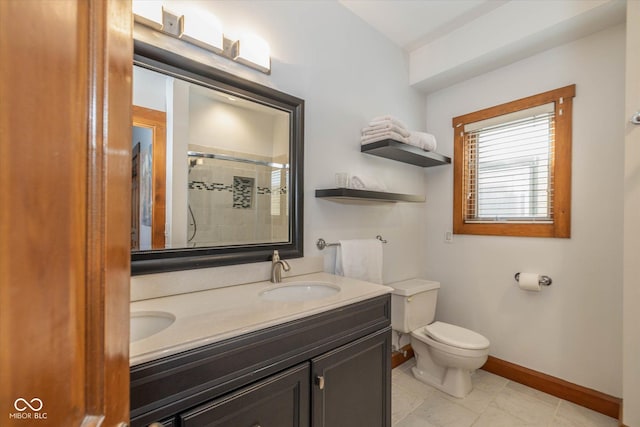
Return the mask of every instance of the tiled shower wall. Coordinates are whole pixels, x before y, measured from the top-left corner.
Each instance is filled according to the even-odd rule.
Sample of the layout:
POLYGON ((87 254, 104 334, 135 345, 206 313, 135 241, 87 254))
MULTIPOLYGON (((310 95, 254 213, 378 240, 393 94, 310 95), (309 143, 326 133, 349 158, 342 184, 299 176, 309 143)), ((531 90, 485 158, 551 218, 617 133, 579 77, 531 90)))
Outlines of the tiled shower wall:
MULTIPOLYGON (((263 242, 288 241, 287 170, 271 167, 217 159, 202 159, 189 171, 188 190, 189 206, 193 215, 188 214, 188 230, 189 246, 217 246, 263 242)), ((249 158, 245 153, 242 157, 249 158)))

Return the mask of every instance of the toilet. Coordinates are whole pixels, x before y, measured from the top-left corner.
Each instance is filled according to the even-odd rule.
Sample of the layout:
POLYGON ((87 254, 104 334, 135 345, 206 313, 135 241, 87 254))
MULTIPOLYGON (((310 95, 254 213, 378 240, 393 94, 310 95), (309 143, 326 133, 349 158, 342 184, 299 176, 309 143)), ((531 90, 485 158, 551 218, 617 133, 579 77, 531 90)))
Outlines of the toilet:
POLYGON ((411 343, 416 359, 416 366, 412 368, 413 375, 419 380, 455 397, 463 398, 472 390, 471 373, 482 366, 487 360, 490 342, 487 338, 473 331, 457 326, 438 321, 434 322, 438 291, 440 287, 440 282, 417 279, 410 280, 389 284, 393 288, 391 313, 393 329, 400 333, 411 333, 411 343))

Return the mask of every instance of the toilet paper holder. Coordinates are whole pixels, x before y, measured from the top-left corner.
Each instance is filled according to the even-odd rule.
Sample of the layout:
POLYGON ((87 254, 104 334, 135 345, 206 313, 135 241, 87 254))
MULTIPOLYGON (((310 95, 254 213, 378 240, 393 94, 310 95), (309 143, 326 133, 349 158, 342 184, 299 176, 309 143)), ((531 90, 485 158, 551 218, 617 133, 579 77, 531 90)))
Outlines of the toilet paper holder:
MULTIPOLYGON (((552 280, 549 276, 543 275, 542 274, 539 278, 539 284, 543 286, 549 286, 552 284, 552 280)), ((515 274, 515 280, 518 281, 519 281, 520 274, 519 272, 515 274)))

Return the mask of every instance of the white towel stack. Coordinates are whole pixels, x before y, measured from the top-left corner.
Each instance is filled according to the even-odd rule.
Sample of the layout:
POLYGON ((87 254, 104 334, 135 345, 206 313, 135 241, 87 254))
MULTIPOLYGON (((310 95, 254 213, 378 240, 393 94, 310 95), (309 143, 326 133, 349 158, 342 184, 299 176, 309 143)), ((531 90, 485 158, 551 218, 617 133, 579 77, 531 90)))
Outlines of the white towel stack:
POLYGON ((435 151, 437 147, 437 143, 434 135, 426 132, 411 131, 408 140, 408 144, 416 146, 421 148, 426 151, 435 151))
POLYGON ((395 118, 387 115, 373 118, 370 122, 368 126, 362 129, 361 143, 364 144, 378 141, 386 139, 392 139, 407 143, 410 133, 404 124, 395 118))
POLYGON ((361 144, 367 144, 387 139, 389 139, 418 147, 426 151, 434 151, 437 146, 435 138, 433 135, 423 132, 409 131, 401 121, 390 115, 385 115, 373 118, 367 127, 363 128, 361 132, 361 144))

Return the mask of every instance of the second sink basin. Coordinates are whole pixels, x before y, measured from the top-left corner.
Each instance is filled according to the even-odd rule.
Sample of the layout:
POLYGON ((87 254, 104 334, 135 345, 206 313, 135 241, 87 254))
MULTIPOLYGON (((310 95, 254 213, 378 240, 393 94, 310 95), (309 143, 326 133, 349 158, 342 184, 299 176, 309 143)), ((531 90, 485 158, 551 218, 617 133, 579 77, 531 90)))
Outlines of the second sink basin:
POLYGON ((271 301, 297 302, 313 300, 325 298, 336 294, 340 291, 340 287, 334 284, 326 282, 290 282, 281 284, 261 292, 260 295, 263 299, 271 301))
POLYGON ((130 315, 130 342, 134 342, 146 338, 163 330, 173 324, 176 318, 173 314, 166 312, 132 312, 130 315))

